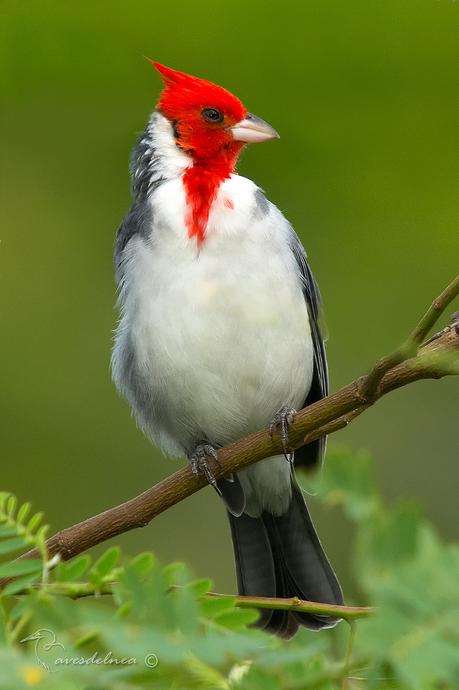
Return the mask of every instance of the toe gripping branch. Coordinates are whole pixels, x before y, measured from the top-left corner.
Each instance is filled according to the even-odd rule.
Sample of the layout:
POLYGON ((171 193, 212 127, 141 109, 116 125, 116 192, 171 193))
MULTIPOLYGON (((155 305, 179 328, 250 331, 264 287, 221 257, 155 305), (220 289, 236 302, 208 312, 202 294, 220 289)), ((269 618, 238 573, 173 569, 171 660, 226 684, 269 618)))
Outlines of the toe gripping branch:
POLYGON ((280 439, 284 456, 287 461, 291 463, 293 460, 293 451, 288 448, 289 438, 289 430, 295 419, 297 412, 294 408, 288 407, 283 408, 276 414, 269 427, 269 432, 272 440, 276 432, 280 434, 280 439))
POLYGON ((189 459, 191 466, 192 473, 198 476, 205 476, 207 481, 216 491, 221 497, 222 495, 220 489, 218 488, 216 480, 209 466, 209 460, 214 460, 219 466, 220 464, 216 448, 208 443, 204 442, 198 444, 189 456, 189 459))

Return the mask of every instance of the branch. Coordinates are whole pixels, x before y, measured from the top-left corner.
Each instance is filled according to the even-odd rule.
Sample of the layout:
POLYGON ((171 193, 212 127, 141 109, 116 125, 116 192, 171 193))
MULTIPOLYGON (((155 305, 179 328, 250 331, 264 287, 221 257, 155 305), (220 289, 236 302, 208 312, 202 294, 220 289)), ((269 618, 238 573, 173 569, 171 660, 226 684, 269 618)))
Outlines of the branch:
MULTIPOLYGON (((452 323, 424 344, 420 343, 443 311, 459 293, 459 275, 450 284, 433 303, 402 346, 391 355, 380 360, 367 375, 356 380, 340 390, 298 412, 289 433, 289 443, 292 448, 298 448, 314 440, 343 428, 381 397, 389 392, 418 380, 427 379, 438 379, 448 375, 459 374, 459 321, 455 318, 452 323)), ((98 544, 129 530, 147 525, 153 518, 207 485, 206 478, 192 474, 190 467, 186 466, 133 499, 63 530, 50 538, 47 543, 49 558, 58 553, 63 560, 67 560, 98 544)), ((212 471, 216 478, 238 471, 262 459, 283 453, 279 437, 271 438, 269 431, 265 429, 218 450, 218 462, 213 462, 212 471)), ((20 558, 35 558, 39 555, 33 549, 20 558)), ((0 580, 0 588, 6 584, 6 580, 0 580)))
POLYGON ((308 601, 302 600, 296 597, 290 598, 281 598, 250 596, 234 596, 212 592, 208 592, 206 596, 213 598, 229 598, 234 600, 236 606, 243 608, 270 609, 279 610, 290 610, 294 611, 328 616, 351 621, 371 616, 375 609, 371 607, 336 605, 308 601))
MULTIPOLYGON (((236 595, 218 593, 209 591, 203 594, 203 598, 219 598, 225 600, 231 600, 236 607, 245 608, 287 610, 320 615, 351 621, 371 616, 376 610, 372 607, 337 605, 302 600, 297 597, 285 598, 236 595)), ((89 596, 112 595, 117 582, 108 582, 101 585, 97 585, 91 582, 57 582, 44 585, 40 584, 33 585, 33 589, 41 589, 53 595, 62 595, 75 599, 84 598, 89 596)), ((175 585, 170 588, 174 590, 181 589, 181 586, 175 585)), ((26 594, 27 590, 15 593, 17 595, 26 594)))
POLYGON ((456 298, 459 293, 459 274, 433 302, 415 328, 403 344, 394 352, 378 361, 371 371, 361 382, 361 392, 363 397, 370 399, 376 394, 377 388, 385 373, 398 364, 417 354, 422 343, 448 305, 456 298))

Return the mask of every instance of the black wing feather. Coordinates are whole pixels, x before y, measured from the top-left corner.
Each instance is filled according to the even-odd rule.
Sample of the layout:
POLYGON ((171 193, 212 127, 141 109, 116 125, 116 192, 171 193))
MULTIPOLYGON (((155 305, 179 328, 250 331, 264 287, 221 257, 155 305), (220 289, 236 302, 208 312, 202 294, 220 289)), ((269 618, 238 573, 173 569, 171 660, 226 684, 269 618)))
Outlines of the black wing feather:
MULTIPOLYGON (((303 289, 303 293, 308 311, 314 354, 314 368, 311 386, 303 407, 311 404, 327 396, 329 391, 328 370, 324 342, 320 326, 321 312, 321 298, 319 289, 309 266, 304 248, 292 228, 291 246, 297 265, 303 289)), ((311 466, 320 463, 325 451, 326 436, 299 449, 295 453, 295 466, 311 466)))

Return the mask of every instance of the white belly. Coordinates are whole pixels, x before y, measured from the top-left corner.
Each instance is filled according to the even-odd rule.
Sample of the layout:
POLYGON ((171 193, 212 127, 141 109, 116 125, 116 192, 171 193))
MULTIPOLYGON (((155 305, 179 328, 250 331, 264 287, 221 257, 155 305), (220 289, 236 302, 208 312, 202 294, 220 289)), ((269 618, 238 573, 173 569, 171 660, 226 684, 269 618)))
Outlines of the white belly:
POLYGON ((194 238, 190 240, 183 224, 184 206, 179 180, 164 184, 153 198, 153 225, 151 241, 133 238, 123 301, 123 316, 118 330, 113 362, 115 382, 130 401, 141 426, 166 452, 183 454, 201 440, 222 446, 268 424, 282 406, 301 407, 309 390, 313 368, 313 350, 306 306, 292 256, 281 223, 287 223, 274 207, 267 216, 258 219, 247 205, 253 205, 253 184, 242 178, 233 178, 223 185, 211 213, 205 241, 199 251, 194 238), (135 360, 135 380, 123 381, 122 361, 128 356, 135 360), (244 180, 246 199, 237 188, 240 204, 231 209, 223 202, 234 193, 238 180, 244 180), (162 203, 160 194, 174 195, 175 204, 162 203), (242 222, 252 217, 249 227, 242 222))

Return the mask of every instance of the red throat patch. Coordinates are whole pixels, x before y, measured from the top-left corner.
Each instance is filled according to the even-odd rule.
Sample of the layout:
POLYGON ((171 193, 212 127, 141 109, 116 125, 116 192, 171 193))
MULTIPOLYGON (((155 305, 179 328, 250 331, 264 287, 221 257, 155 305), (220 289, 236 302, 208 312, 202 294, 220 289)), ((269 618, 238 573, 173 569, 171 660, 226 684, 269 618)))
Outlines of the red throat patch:
MULTIPOLYGON (((187 214, 185 218, 185 222, 188 232, 189 238, 196 237, 198 247, 204 242, 207 225, 212 205, 216 198, 221 184, 224 180, 229 178, 234 169, 234 166, 222 167, 218 170, 198 165, 193 165, 185 171, 183 178, 187 207, 187 214)), ((233 209, 235 204, 229 199, 225 199, 225 207, 233 209)))

